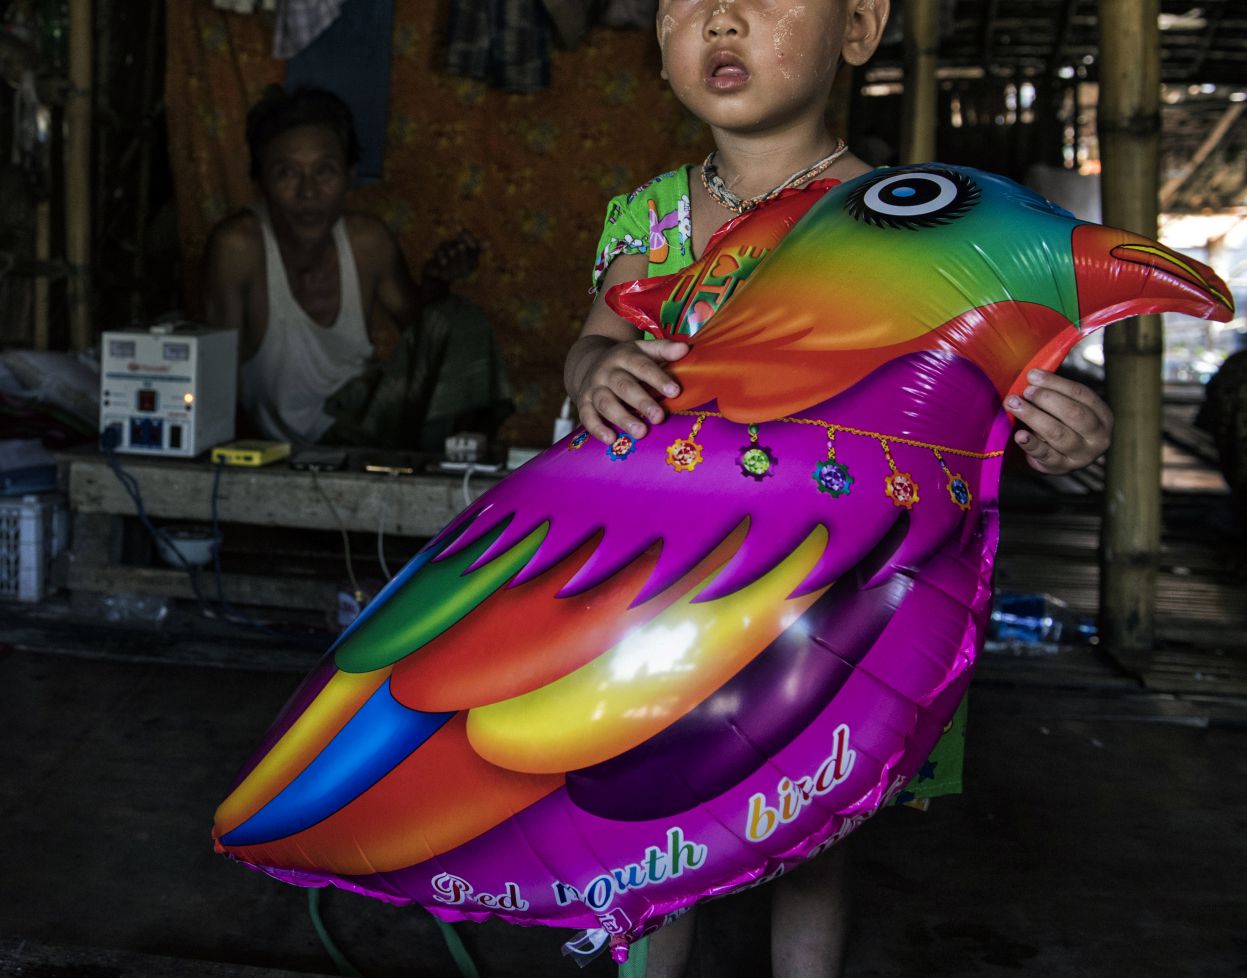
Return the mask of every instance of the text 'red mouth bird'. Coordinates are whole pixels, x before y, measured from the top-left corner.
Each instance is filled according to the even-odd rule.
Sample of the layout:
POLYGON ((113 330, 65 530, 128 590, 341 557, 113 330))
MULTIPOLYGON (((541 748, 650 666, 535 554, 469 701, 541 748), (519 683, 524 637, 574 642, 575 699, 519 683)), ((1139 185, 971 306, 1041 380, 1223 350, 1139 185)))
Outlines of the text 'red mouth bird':
POLYGON ((725 226, 697 264, 672 277, 634 283, 610 297, 617 311, 656 335, 689 341, 692 351, 672 367, 683 393, 667 403, 669 418, 638 443, 623 435, 607 449, 578 430, 487 492, 412 560, 340 640, 292 699, 216 814, 217 848, 280 879, 308 886, 336 885, 397 903, 419 902, 450 921, 497 915, 516 922, 606 929, 622 946, 702 896, 725 893, 790 866, 854 829, 913 777, 964 693, 989 611, 1001 456, 1012 424, 1000 404, 1034 366, 1053 368, 1082 335, 1123 316, 1169 310, 1225 321, 1233 312, 1226 286, 1209 268, 1131 233, 1082 222, 1007 180, 967 168, 933 165, 879 171, 847 183, 790 192, 725 226))

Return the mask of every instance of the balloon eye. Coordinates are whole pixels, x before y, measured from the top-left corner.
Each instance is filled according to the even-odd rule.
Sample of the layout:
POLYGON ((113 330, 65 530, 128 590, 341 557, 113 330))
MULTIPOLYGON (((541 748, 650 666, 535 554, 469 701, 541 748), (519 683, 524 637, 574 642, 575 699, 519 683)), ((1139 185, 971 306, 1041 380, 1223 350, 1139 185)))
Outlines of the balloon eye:
POLYGON ((981 192, 972 180, 955 171, 942 169, 914 169, 891 172, 869 182, 852 193, 845 207, 856 220, 879 227, 902 229, 916 229, 946 224, 958 219, 980 199, 981 192))

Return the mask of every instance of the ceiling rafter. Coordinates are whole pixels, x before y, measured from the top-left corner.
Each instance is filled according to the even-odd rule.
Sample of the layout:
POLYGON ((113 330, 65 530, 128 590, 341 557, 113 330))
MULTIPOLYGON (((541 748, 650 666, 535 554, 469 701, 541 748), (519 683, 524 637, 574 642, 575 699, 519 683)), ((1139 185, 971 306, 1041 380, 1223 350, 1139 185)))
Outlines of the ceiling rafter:
MULTIPOLYGON (((940 65, 957 68, 977 67, 994 75, 1056 73, 1067 63, 1076 67, 1080 76, 1095 80, 1099 45, 1096 0, 957 0, 956 4, 942 0, 940 65)), ((1239 0, 1162 0, 1161 9, 1174 26, 1161 32, 1161 80, 1173 84, 1219 83, 1247 86, 1247 2, 1239 0), (1197 9, 1202 16, 1190 16, 1197 9)), ((898 68, 903 57, 898 32, 893 30, 871 64, 898 68)), ((901 17, 903 4, 894 3, 901 17)))
MULTIPOLYGON (((1161 55, 1160 76, 1167 89, 1161 115, 1164 134, 1162 167, 1168 209, 1183 211, 1247 205, 1247 100, 1247 61, 1247 0, 1160 0, 1166 27, 1160 33, 1161 55)), ((1040 83, 1066 75, 1062 83, 1094 82, 1098 79, 1099 39, 1097 0, 939 0, 941 12, 939 76, 944 85, 959 89, 969 118, 975 115, 976 86, 985 86, 983 98, 991 103, 990 91, 1010 81, 1040 83)), ((896 29, 863 74, 868 81, 903 82, 903 52, 896 29)), ((893 8, 901 18, 905 0, 893 0, 893 8)), ((1084 96, 1094 101, 1094 89, 1084 96)))
POLYGON ((990 71, 992 67, 993 44, 996 28, 999 0, 988 0, 982 21, 982 65, 985 70, 990 71))
POLYGON ((1192 67, 1192 75, 1197 77, 1202 70, 1215 37, 1218 35, 1221 25, 1225 18, 1226 9, 1228 5, 1225 0, 1221 1, 1214 15, 1208 19, 1208 29, 1204 32, 1199 52, 1192 67))

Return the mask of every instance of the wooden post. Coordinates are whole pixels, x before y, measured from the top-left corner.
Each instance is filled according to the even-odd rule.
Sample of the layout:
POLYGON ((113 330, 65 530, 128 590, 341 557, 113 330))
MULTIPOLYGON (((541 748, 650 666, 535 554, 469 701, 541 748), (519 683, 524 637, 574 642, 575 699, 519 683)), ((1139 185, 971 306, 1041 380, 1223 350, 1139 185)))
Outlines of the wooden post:
MULTIPOLYGON (((1160 544, 1161 504, 1160 493, 1163 329, 1159 315, 1137 317, 1108 329, 1105 336, 1107 400, 1115 415, 1115 428, 1108 458, 1101 549, 1100 613, 1102 634, 1108 648, 1129 658, 1154 648, 1156 571, 1160 544)), ((1102 197, 1104 222, 1153 237, 1157 234, 1160 149, 1159 0, 1100 0, 1100 87, 1097 122, 1102 168, 1102 197)))
POLYGON ((908 0, 904 7, 903 16, 905 62, 900 159, 900 163, 919 163, 932 161, 936 156, 938 40, 938 0, 908 0))
POLYGON ((67 287, 69 310, 70 347, 76 350, 86 349, 93 340, 90 287, 91 239, 91 141, 92 119, 92 0, 69 0, 69 65, 70 87, 65 108, 65 249, 68 268, 67 287))
POLYGON ((47 200, 41 200, 36 203, 35 220, 35 260, 41 271, 34 279, 34 317, 33 348, 37 350, 48 350, 50 343, 50 330, 49 279, 46 270, 51 260, 51 203, 47 200))
POLYGON ((164 73, 156 70, 159 47, 162 4, 159 0, 152 0, 149 5, 147 31, 144 53, 143 81, 141 89, 143 122, 139 135, 141 151, 136 194, 135 219, 135 252, 132 266, 134 285, 130 300, 131 319, 143 319, 147 316, 145 287, 147 267, 148 225, 150 217, 151 171, 154 152, 152 125, 155 114, 155 107, 160 97, 157 86, 164 73))

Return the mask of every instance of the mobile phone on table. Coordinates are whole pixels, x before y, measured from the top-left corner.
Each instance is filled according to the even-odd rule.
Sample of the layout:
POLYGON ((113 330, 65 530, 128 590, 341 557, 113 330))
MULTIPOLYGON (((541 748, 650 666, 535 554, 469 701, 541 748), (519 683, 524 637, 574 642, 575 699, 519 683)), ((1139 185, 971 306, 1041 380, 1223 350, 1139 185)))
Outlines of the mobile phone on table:
POLYGON ((347 459, 347 452, 343 449, 312 446, 295 451, 290 458, 290 468, 302 471, 338 471, 345 467, 347 459))
POLYGON ((367 454, 361 457, 361 464, 364 472, 394 475, 410 475, 419 472, 423 465, 423 458, 414 452, 387 451, 367 454))

